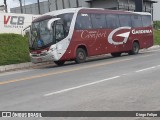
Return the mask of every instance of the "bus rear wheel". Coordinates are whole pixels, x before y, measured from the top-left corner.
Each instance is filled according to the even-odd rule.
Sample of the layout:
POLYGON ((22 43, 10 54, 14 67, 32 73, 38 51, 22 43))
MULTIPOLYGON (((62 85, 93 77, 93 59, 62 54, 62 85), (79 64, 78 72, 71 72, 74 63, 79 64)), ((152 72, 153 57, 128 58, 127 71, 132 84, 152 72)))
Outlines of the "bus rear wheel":
POLYGON ((138 42, 134 42, 132 46, 132 50, 131 51, 130 50, 128 54, 130 55, 134 55, 139 53, 139 51, 140 47, 138 42))
POLYGON ((82 63, 86 61, 86 51, 82 48, 78 48, 76 52, 76 57, 75 62, 78 63, 82 63))
POLYGON ((65 61, 54 61, 54 63, 59 66, 60 66, 64 65, 65 61))
POLYGON ((121 53, 119 52, 117 53, 112 53, 110 54, 114 57, 120 57, 121 55, 121 53))

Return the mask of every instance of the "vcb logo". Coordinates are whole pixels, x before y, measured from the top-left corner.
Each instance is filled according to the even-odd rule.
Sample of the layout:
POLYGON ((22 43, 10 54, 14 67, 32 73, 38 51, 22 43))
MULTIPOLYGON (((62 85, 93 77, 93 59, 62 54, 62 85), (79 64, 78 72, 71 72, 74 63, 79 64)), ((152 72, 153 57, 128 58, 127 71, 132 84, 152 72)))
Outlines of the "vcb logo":
POLYGON ((25 17, 21 16, 4 16, 4 25, 9 25, 7 24, 14 25, 23 25, 24 23, 25 17))

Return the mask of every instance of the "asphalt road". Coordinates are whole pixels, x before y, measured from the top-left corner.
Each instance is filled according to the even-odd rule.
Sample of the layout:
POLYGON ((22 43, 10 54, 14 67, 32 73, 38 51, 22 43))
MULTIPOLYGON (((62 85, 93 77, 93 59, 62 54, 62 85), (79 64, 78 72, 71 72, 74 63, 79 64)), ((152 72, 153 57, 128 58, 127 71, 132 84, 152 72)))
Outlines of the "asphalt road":
MULTIPOLYGON (((109 55, 104 56, 99 58, 92 58, 85 63, 81 64, 68 63, 64 66, 60 67, 53 65, 39 68, 24 70, 14 71, 0 74, 0 111, 160 111, 160 49, 156 49, 154 50, 146 51, 142 51, 137 55, 129 56, 124 54, 123 57, 113 58, 109 55)), ((149 120, 153 118, 119 118, 118 120, 133 120, 149 120)), ((76 118, 77 119, 93 120, 102 119, 107 120, 104 118, 76 118)), ((75 118, 57 118, 56 119, 60 119, 75 120, 75 118)), ((107 119, 116 120, 118 118, 107 118, 107 119)), ((40 118, 34 118, 34 120, 40 120, 40 118)), ((159 120, 155 118, 154 118, 154 120, 159 120)), ((49 118, 53 120, 54 118, 49 118)))

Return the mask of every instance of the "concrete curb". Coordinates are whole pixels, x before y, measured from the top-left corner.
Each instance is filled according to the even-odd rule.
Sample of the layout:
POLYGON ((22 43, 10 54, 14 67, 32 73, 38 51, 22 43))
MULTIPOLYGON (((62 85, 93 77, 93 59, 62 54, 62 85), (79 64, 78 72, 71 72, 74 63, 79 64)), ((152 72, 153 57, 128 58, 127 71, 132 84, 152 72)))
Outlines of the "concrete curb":
POLYGON ((0 66, 0 73, 3 72, 12 70, 21 69, 33 67, 36 67, 49 64, 50 63, 40 63, 34 64, 30 62, 26 62, 28 63, 13 64, 9 65, 0 66))
POLYGON ((146 50, 151 50, 160 48, 160 45, 155 45, 151 47, 146 50))
MULTIPOLYGON (((35 67, 46 65, 50 64, 52 63, 42 63, 34 64, 30 62, 28 62, 26 63, 14 64, 10 65, 0 66, 0 73, 3 72, 17 69, 22 69, 26 68, 35 67)), ((152 50, 160 48, 160 45, 156 45, 154 46, 147 49, 148 50, 152 50)))

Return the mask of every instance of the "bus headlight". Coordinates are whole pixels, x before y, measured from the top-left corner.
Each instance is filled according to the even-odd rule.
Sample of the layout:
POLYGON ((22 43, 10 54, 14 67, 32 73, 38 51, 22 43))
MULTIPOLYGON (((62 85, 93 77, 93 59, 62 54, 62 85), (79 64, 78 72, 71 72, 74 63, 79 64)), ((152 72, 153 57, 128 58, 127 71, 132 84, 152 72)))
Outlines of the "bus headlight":
POLYGON ((43 56, 47 55, 49 53, 47 52, 49 51, 46 50, 42 51, 40 55, 43 56))
POLYGON ((57 49, 56 48, 55 46, 51 47, 50 47, 49 51, 53 51, 57 49))

